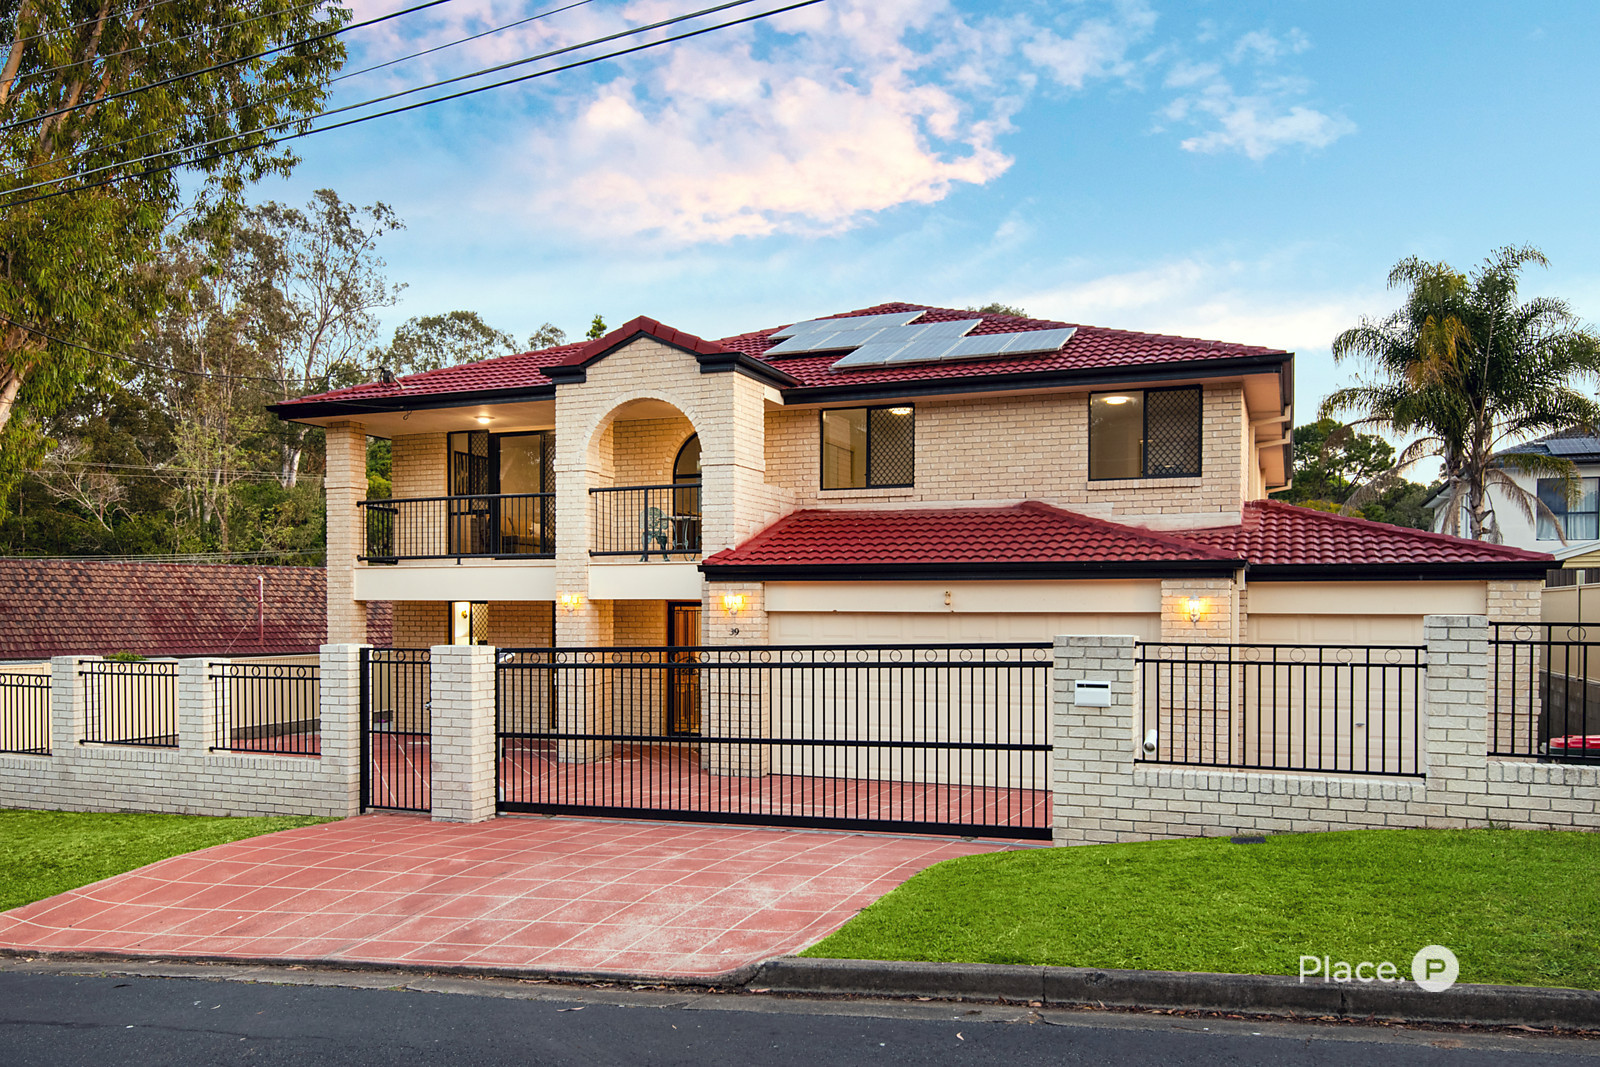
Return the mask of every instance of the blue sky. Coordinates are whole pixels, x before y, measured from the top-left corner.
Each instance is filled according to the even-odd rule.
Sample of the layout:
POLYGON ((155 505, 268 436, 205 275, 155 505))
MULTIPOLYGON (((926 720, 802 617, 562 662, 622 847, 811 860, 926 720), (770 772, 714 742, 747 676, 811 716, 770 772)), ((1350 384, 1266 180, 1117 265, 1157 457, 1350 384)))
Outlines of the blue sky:
MULTIPOLYGON (((597 311, 613 325, 641 313, 709 338, 894 299, 958 307, 1001 299, 1046 318, 1284 347, 1297 351, 1297 422, 1352 372, 1332 365, 1328 344, 1339 330, 1395 305, 1383 278, 1407 254, 1469 268, 1502 243, 1535 243, 1552 261, 1526 278, 1527 293, 1565 296, 1586 320, 1600 319, 1593 56, 1600 41, 1600 5, 1589 3, 1230 3, 833 0, 771 21, 298 142, 303 162, 290 180, 263 183, 258 197, 297 202, 324 186, 357 203, 388 202, 408 225, 382 243, 390 279, 408 284, 400 304, 384 313, 385 334, 404 317, 465 308, 522 337, 547 319, 579 336, 597 311)), ((526 27, 340 84, 341 103, 692 10, 689 0, 599 0, 526 27)), ((352 36, 350 70, 559 6, 560 0, 459 0, 352 36)), ((356 0, 357 18, 396 9, 396 0, 356 0)))

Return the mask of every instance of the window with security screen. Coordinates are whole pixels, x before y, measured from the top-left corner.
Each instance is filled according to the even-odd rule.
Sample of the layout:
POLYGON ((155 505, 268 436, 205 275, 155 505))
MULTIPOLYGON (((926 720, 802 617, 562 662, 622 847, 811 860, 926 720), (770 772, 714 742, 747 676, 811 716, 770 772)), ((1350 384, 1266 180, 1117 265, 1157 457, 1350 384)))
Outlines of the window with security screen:
POLYGON ((1189 477, 1201 475, 1202 392, 1199 386, 1169 389, 1137 390, 1091 394, 1089 408, 1089 474, 1090 480, 1189 477))
POLYGON ((904 487, 914 484, 914 409, 910 406, 878 407, 824 410, 821 414, 821 488, 826 489, 850 489, 904 487))

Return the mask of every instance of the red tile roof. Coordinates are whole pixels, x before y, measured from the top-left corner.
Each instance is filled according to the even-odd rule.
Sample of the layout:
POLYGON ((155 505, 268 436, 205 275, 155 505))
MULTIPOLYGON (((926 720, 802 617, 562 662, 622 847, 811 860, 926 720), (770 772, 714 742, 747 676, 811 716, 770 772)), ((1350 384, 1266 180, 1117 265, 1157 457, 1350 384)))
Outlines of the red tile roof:
POLYGON ((1110 329, 1063 322, 895 302, 845 312, 832 318, 921 311, 920 322, 980 319, 972 335, 1020 332, 1076 326, 1076 332, 1057 353, 834 371, 830 369, 841 353, 766 358, 765 352, 779 342, 771 337, 782 325, 711 341, 670 328, 653 319, 639 317, 599 339, 406 376, 394 385, 369 383, 291 400, 276 406, 288 415, 300 404, 372 401, 378 409, 390 409, 399 398, 543 388, 553 384, 544 367, 582 365, 642 332, 699 354, 740 353, 769 364, 798 379, 798 388, 1049 372, 1088 371, 1288 355, 1280 349, 1110 329))
POLYGON ((1241 525, 1182 531, 1187 539, 1247 557, 1253 566, 1318 566, 1507 563, 1551 561, 1551 555, 1329 513, 1269 500, 1256 500, 1244 505, 1241 525))
MULTIPOLYGON (((0 659, 34 659, 57 655, 100 655, 126 651, 148 655, 277 654, 314 652, 326 636, 325 571, 320 567, 114 562, 61 559, 0 559, 0 659), (265 641, 258 640, 258 577, 265 577, 265 641)), ((378 645, 390 643, 390 605, 369 606, 369 640, 378 645)))
POLYGON ((707 557, 703 565, 713 577, 718 568, 749 568, 787 574, 793 568, 864 568, 863 578, 874 568, 903 566, 1034 565, 1176 565, 1218 562, 1226 569, 1248 566, 1252 573, 1277 567, 1316 568, 1503 566, 1519 571, 1538 571, 1550 555, 1362 520, 1266 500, 1246 503, 1240 525, 1176 531, 1157 531, 1100 520, 1036 502, 998 508, 880 510, 803 510, 787 516, 741 545, 707 557))
POLYGON ((1030 500, 1010 507, 941 509, 867 510, 802 510, 785 517, 739 546, 716 553, 703 561, 708 569, 720 566, 850 566, 1048 563, 1069 564, 1211 562, 1240 563, 1238 554, 1158 532, 1104 521, 1030 500))

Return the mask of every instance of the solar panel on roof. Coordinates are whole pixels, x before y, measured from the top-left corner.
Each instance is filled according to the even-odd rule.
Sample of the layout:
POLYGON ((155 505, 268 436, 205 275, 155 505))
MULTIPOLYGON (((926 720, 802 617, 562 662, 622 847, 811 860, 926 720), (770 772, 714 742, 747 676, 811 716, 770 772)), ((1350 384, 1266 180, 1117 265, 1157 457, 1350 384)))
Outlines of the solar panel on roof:
POLYGON ((920 316, 922 311, 812 320, 796 323, 770 335, 776 338, 794 337, 805 334, 873 329, 880 329, 908 324, 920 316))
POLYGON ((1013 340, 1002 351, 1005 355, 1024 353, 1035 353, 1055 351, 1065 344, 1075 332, 1075 328, 1058 328, 1043 330, 1021 332, 1009 335, 1013 340))
POLYGON ((1541 442, 1553 456, 1562 456, 1595 453, 1600 452, 1600 438, 1592 437, 1571 437, 1552 439, 1541 442))

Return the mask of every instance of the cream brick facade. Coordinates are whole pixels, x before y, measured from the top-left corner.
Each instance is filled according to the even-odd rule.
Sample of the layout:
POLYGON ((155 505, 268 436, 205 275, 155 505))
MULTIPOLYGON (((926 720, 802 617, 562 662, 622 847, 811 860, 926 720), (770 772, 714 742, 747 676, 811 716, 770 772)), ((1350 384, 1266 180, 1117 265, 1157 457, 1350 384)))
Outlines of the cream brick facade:
POLYGON ((915 486, 906 489, 825 491, 820 488, 820 408, 778 409, 766 414, 766 455, 770 480, 794 492, 795 507, 895 507, 943 504, 955 506, 1035 500, 1103 518, 1158 527, 1225 525, 1236 521, 1250 487, 1240 460, 1248 454, 1241 441, 1249 429, 1242 388, 1232 383, 1203 388, 1201 477, 1091 481, 1088 477, 1088 391, 996 397, 982 395, 949 400, 915 401, 915 486))

